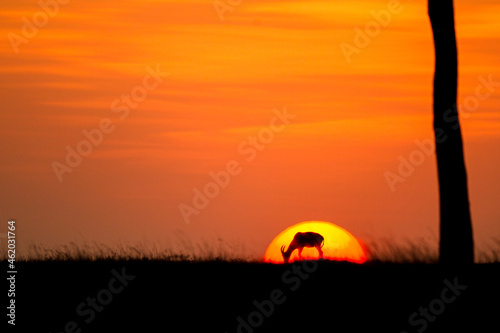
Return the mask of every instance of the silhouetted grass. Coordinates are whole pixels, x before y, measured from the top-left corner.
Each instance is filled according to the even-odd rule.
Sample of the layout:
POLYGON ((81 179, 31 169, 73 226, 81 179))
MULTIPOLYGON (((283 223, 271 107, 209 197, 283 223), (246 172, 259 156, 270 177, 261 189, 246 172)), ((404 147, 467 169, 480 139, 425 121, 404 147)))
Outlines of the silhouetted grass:
MULTIPOLYGON (((234 262, 226 260, 206 261, 208 257, 203 257, 201 262, 184 261, 184 257, 169 258, 170 252, 154 251, 146 252, 139 246, 133 250, 124 244, 121 251, 100 248, 94 252, 94 245, 81 246, 75 243, 57 251, 46 251, 39 246, 39 255, 48 254, 51 261, 20 262, 15 266, 19 270, 16 294, 16 309, 20 315, 15 327, 22 332, 62 332, 70 321, 76 322, 83 332, 152 332, 160 329, 166 332, 248 332, 252 330, 238 329, 239 317, 246 319, 258 309, 257 304, 267 304, 275 292, 282 292, 284 303, 276 304, 272 313, 254 332, 313 332, 317 331, 340 332, 401 332, 410 326, 408 319, 411 314, 441 296, 445 278, 452 282, 459 273, 457 282, 468 287, 452 306, 446 305, 446 313, 430 325, 426 333, 463 331, 463 318, 475 324, 471 332, 488 332, 493 330, 476 326, 482 323, 486 326, 497 322, 498 308, 491 305, 491 301, 500 297, 498 282, 500 264, 476 265, 458 273, 432 264, 398 264, 370 263, 363 265, 341 262, 318 261, 314 266, 297 264, 274 265, 257 262, 234 262), (78 313, 79 305, 103 298, 102 311, 96 312, 95 320, 84 321, 92 317, 78 313), (122 291, 111 291, 112 282, 117 287, 122 283, 114 279, 118 274, 130 276, 122 291), (103 257, 126 256, 126 260, 88 260, 88 252, 95 258, 103 257), (85 261, 71 260, 73 254, 81 256, 85 261), (150 260, 154 255, 168 260, 150 260), (456 322, 460 329, 449 326, 456 322), (146 259, 134 261, 133 257, 146 259)), ((217 247, 213 247, 213 254, 217 254, 217 247)))
MULTIPOLYGON (((185 237, 181 237, 171 244, 163 244, 156 242, 140 242, 132 243, 122 242, 111 245, 95 242, 78 242, 74 241, 55 247, 49 247, 39 244, 32 244, 27 251, 17 253, 16 260, 21 261, 91 261, 106 260, 121 261, 138 260, 167 261, 178 262, 185 261, 189 262, 208 261, 243 262, 260 262, 261 258, 247 254, 243 245, 237 242, 231 243, 218 238, 215 242, 203 241, 195 243, 185 237)), ((437 240, 421 238, 416 240, 406 240, 399 242, 385 238, 365 243, 368 261, 374 263, 419 263, 432 264, 438 262, 438 247, 437 240)), ((476 263, 489 263, 500 262, 500 238, 493 238, 491 243, 476 249, 476 263)), ((7 256, 5 250, 1 256, 4 261, 7 256)))
POLYGON ((431 241, 425 238, 421 238, 416 240, 411 240, 407 239, 399 243, 391 239, 383 238, 375 241, 371 241, 366 244, 366 250, 369 261, 374 262, 407 263, 427 263, 429 264, 438 262, 438 249, 436 240, 431 241))
POLYGON ((478 262, 485 263, 496 263, 500 262, 500 238, 498 238, 494 237, 493 239, 492 237, 492 244, 489 244, 481 248, 477 251, 476 257, 478 262))
POLYGON ((195 243, 185 239, 181 239, 171 247, 164 246, 158 243, 144 242, 129 243, 125 242, 116 243, 110 246, 106 244, 95 242, 77 242, 73 241, 56 247, 49 247, 39 244, 30 245, 27 251, 19 253, 15 260, 24 261, 86 261, 109 260, 118 261, 141 260, 180 261, 253 261, 256 259, 244 255, 244 249, 238 244, 233 244, 219 240, 215 246, 207 241, 195 243))
MULTIPOLYGON (((438 263, 439 259, 438 238, 422 238, 414 240, 407 239, 399 243, 391 239, 384 238, 366 243, 366 249, 369 261, 374 262, 407 263, 428 263, 426 264, 438 263)), ((495 263, 500 262, 500 238, 493 238, 489 244, 484 244, 475 248, 475 263, 495 263)))

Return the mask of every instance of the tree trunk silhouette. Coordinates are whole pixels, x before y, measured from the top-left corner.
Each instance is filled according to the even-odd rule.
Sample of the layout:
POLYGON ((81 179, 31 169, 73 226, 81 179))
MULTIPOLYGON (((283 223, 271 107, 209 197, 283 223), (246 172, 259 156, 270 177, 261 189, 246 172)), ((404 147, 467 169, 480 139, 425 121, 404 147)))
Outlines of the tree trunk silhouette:
POLYGON ((474 263, 474 251, 471 220, 469 205, 466 170, 464 161, 462 137, 456 104, 457 98, 457 83, 458 69, 453 0, 428 0, 428 11, 433 33, 435 50, 435 66, 433 102, 434 124, 438 175, 439 181, 440 215, 440 263, 455 265, 474 263))

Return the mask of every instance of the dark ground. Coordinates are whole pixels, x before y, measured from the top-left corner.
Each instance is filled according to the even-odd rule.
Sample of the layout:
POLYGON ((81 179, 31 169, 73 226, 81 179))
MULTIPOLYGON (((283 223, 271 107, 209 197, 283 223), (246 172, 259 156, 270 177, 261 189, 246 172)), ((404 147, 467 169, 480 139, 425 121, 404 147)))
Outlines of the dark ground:
POLYGON ((337 332, 458 332, 500 332, 500 264, 480 264, 461 271, 448 271, 437 265, 368 263, 362 265, 334 262, 313 262, 278 265, 251 263, 209 262, 111 261, 93 262, 45 262, 17 263, 16 300, 16 332, 168 332, 337 332), (419 314, 419 308, 434 307, 426 314, 419 314), (98 299, 94 309, 89 303, 93 297, 98 299), (264 307, 257 313, 255 299, 264 307), (125 274, 125 280, 121 282, 115 276, 125 274), (276 304, 270 305, 271 293, 276 304), (414 312, 413 325, 408 319, 414 312), (445 278, 452 287, 456 290, 449 290, 445 278), (239 316, 246 323, 237 322, 239 316))

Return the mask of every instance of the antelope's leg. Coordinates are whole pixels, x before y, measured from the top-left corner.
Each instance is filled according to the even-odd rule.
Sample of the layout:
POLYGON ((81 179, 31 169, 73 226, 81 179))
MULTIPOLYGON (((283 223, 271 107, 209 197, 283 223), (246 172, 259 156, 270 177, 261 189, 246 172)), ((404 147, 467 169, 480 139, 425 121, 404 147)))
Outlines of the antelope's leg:
POLYGON ((320 258, 322 259, 323 257, 323 252, 320 246, 318 246, 320 245, 316 246, 317 251, 318 250, 320 258))
POLYGON ((300 259, 302 259, 302 252, 303 248, 299 248, 298 251, 299 260, 300 259))

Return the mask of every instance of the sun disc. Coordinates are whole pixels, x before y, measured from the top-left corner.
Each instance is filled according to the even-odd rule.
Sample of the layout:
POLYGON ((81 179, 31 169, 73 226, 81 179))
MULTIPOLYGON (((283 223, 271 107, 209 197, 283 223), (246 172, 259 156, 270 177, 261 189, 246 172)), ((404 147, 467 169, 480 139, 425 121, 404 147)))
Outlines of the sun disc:
MULTIPOLYGON (((358 263, 362 263, 366 261, 366 255, 364 250, 357 239, 350 233, 346 230, 332 223, 321 221, 306 221, 290 226, 275 237, 268 247, 264 256, 264 262, 277 263, 283 263, 284 260, 280 250, 283 245, 287 248, 297 232, 315 232, 320 234, 324 237, 323 258, 329 260, 343 260, 358 263)), ((319 259, 318 251, 314 248, 304 248, 302 254, 303 259, 319 259)), ((298 251, 294 251, 291 256, 289 261, 292 262, 298 259, 298 251)))

